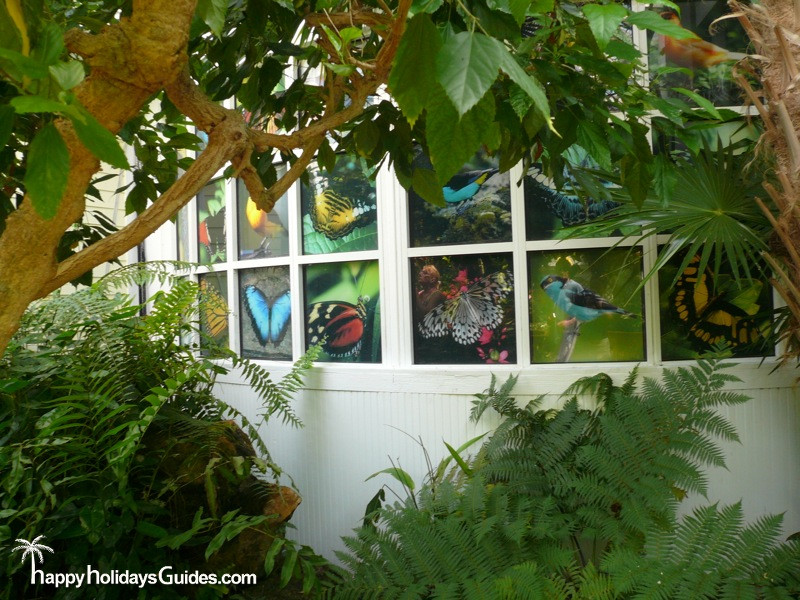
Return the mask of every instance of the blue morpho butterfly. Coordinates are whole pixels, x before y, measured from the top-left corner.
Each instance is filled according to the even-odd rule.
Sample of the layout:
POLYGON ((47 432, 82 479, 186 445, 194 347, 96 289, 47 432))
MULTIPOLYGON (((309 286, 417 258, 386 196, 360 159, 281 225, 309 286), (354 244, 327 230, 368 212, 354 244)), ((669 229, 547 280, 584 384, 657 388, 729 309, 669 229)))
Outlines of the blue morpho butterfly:
POLYGON ((281 343, 289 327, 291 314, 290 290, 288 290, 280 294, 270 302, 262 291, 253 285, 247 285, 244 290, 245 296, 245 308, 251 320, 253 329, 260 344, 265 347, 268 341, 277 346, 281 343))

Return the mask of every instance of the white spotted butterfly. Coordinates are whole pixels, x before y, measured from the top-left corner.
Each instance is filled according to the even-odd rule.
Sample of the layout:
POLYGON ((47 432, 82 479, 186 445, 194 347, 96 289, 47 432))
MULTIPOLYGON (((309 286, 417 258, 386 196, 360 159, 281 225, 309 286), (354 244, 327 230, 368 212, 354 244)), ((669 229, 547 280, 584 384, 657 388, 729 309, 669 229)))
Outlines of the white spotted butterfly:
POLYGON ((480 278, 455 296, 445 301, 428 312, 419 323, 419 331, 426 338, 446 336, 450 332, 456 342, 463 345, 471 345, 479 340, 483 328, 493 330, 502 323, 503 311, 499 304, 513 289, 513 276, 511 272, 499 271, 480 278))

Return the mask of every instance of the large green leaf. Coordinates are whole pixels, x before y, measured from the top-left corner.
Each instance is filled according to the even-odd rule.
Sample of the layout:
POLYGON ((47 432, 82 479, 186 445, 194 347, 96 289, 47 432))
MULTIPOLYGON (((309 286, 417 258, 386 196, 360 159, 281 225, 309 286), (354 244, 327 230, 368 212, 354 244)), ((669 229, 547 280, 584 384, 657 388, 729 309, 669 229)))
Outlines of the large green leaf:
POLYGON ((421 168, 414 168, 411 184, 415 193, 426 201, 438 207, 445 207, 446 205, 443 193, 443 189, 437 180, 435 172, 429 169, 421 168))
POLYGON ((427 135, 431 161, 435 169, 440 185, 444 185, 475 153, 483 141, 497 136, 498 128, 495 119, 495 107, 493 98, 488 94, 475 106, 460 118, 445 92, 438 85, 428 108, 427 127, 427 135))
POLYGON ((66 187, 69 173, 69 154, 65 144, 60 134, 53 124, 49 123, 36 135, 30 145, 27 157, 27 167, 23 183, 37 213, 44 219, 52 219, 55 215, 66 187))
POLYGON ((497 77, 499 67, 504 59, 504 52, 500 52, 501 45, 494 39, 479 33, 473 33, 464 31, 449 37, 446 44, 440 49, 436 60, 437 78, 455 107, 459 116, 463 115, 480 101, 497 77))
POLYGON ((32 58, 47 66, 55 64, 59 59, 65 48, 63 40, 63 33, 58 25, 50 20, 39 33, 36 44, 31 53, 32 58))
POLYGON ((206 24, 217 37, 221 37, 226 15, 228 3, 227 0, 198 0, 197 5, 197 14, 206 24))
POLYGON ((12 99, 10 103, 18 114, 41 112, 48 113, 59 113, 69 109, 68 105, 58 101, 39 96, 33 95, 31 96, 19 96, 12 99))
POLYGON ((595 4, 586 4, 582 9, 584 14, 588 21, 591 30, 599 47, 604 50, 618 29, 622 21, 628 14, 628 10, 621 5, 612 3, 603 5, 595 4))
POLYGON ((491 9, 505 12, 513 16, 518 25, 522 25, 526 17, 527 11, 530 6, 530 0, 487 0, 487 4, 491 9))
POLYGON ((122 169, 129 169, 130 165, 114 134, 106 129, 85 109, 81 108, 76 111, 70 111, 68 115, 78 136, 83 144, 96 156, 101 160, 115 167, 122 169))
POLYGON ((500 42, 493 40, 498 48, 497 50, 500 55, 500 67, 531 99, 536 108, 546 120, 549 125, 550 122, 550 110, 548 100, 544 88, 539 81, 525 71, 508 51, 504 48, 500 42))
POLYGON ((74 60, 67 62, 61 62, 50 66, 48 70, 52 76, 63 90, 68 90, 74 87, 83 81, 85 74, 83 64, 79 61, 74 60))
POLYGON ((13 108, 7 105, 0 105, 0 148, 4 148, 8 141, 12 132, 15 112, 13 108))
POLYGON ((697 38, 698 36, 689 30, 677 24, 662 18, 657 12, 647 10, 640 12, 635 12, 628 15, 627 20, 629 23, 643 29, 647 29, 659 34, 665 35, 677 39, 686 39, 697 38))
POLYGON ((429 16, 423 13, 412 18, 400 43, 389 78, 389 88, 407 120, 413 125, 425 107, 432 89, 436 86, 436 69, 435 58, 441 46, 439 34, 429 16))

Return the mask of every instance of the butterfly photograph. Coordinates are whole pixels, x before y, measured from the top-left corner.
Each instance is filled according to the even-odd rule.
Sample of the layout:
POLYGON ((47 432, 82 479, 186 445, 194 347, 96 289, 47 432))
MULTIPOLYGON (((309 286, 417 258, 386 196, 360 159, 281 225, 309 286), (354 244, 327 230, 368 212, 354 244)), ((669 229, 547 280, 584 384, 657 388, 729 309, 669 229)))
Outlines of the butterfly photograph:
POLYGON ((712 351, 715 347, 726 346, 731 355, 735 358, 769 356, 774 355, 774 346, 769 340, 773 310, 771 287, 767 281, 742 281, 739 286, 724 264, 715 277, 711 264, 700 270, 700 256, 696 254, 678 274, 684 256, 675 256, 659 273, 661 325, 661 353, 665 360, 695 359, 705 352, 712 351), (674 286, 670 285, 678 273, 674 286))
POLYGON ((308 172, 310 184, 301 186, 303 241, 303 253, 316 254, 371 250, 377 250, 377 198, 375 182, 369 177, 372 173, 361 159, 339 154, 332 172, 324 171, 315 162, 310 166, 308 172))
POLYGON ((543 164, 539 162, 532 164, 523 180, 526 232, 526 239, 533 240, 562 239, 566 236, 566 228, 591 222, 604 216, 620 205, 611 196, 611 184, 583 173, 580 169, 592 169, 598 166, 579 145, 573 145, 563 155, 566 162, 562 175, 561 190, 544 170, 543 164))
POLYGON ((243 270, 239 271, 239 302, 241 351, 242 357, 271 360, 292 360, 291 307, 291 297, 289 282, 289 266, 278 266, 243 270))
POLYGON ((258 208, 250 196, 244 183, 238 179, 237 187, 238 251, 239 260, 286 256, 289 254, 289 234, 286 225, 289 221, 288 212, 288 195, 284 194, 277 200, 273 210, 268 213, 258 208))
POLYGON ((225 195, 225 180, 220 179, 205 186, 197 197, 197 223, 198 263, 203 264, 213 264, 226 261, 225 195))
POLYGON ((414 359, 416 364, 487 364, 516 362, 516 337, 514 331, 513 271, 511 267, 512 257, 508 254, 492 254, 479 256, 452 256, 415 258, 410 261, 415 284, 412 294, 414 333, 414 359))
POLYGON ((305 336, 306 346, 321 345, 322 352, 318 360, 332 362, 350 362, 373 363, 381 362, 382 353, 380 327, 379 277, 378 260, 309 265, 304 269, 306 314, 305 319, 305 336))
POLYGON ((741 104, 741 91, 733 78, 733 70, 736 63, 747 56, 748 38, 737 19, 717 20, 730 12, 727 2, 723 0, 676 1, 671 7, 657 7, 652 9, 660 18, 678 28, 692 32, 696 36, 682 38, 648 32, 648 61, 652 87, 664 98, 677 98, 696 105, 694 94, 718 106, 732 106, 741 104))
POLYGON ((636 361, 645 360, 644 312, 643 292, 636 289, 642 277, 642 253, 640 248, 599 249, 529 252, 528 265, 532 363, 577 362, 636 361), (564 356, 565 342, 572 331, 577 334, 577 339, 569 340, 574 344, 564 356))
MULTIPOLYGON (((436 206, 424 200, 411 187, 408 192, 410 242, 413 247, 507 241, 511 241, 511 198, 509 173, 500 173, 497 159, 489 157, 481 151, 442 187, 445 206, 436 206)), ((413 163, 414 168, 432 169, 430 159, 418 148, 413 163)))
POLYGON ((198 275, 198 284, 200 292, 200 325, 201 337, 200 342, 201 348, 208 350, 213 343, 227 348, 229 344, 228 325, 229 306, 227 299, 227 277, 225 273, 209 273, 198 275))

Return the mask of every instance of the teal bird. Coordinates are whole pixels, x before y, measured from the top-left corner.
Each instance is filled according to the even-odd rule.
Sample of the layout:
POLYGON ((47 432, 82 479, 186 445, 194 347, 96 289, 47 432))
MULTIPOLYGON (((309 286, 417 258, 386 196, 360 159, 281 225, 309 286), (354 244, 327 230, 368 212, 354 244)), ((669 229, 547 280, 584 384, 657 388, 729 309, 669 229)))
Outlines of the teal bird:
POLYGON ((472 171, 465 173, 459 174, 450 179, 447 186, 443 187, 443 193, 445 201, 449 203, 455 203, 462 202, 471 198, 476 194, 484 183, 492 176, 500 170, 496 168, 477 171, 472 171))
POLYGON ((584 288, 581 284, 574 280, 554 275, 548 275, 541 280, 541 287, 559 308, 571 317, 570 321, 586 322, 591 321, 605 314, 620 314, 626 317, 635 317, 636 315, 614 305, 592 290, 584 288))

